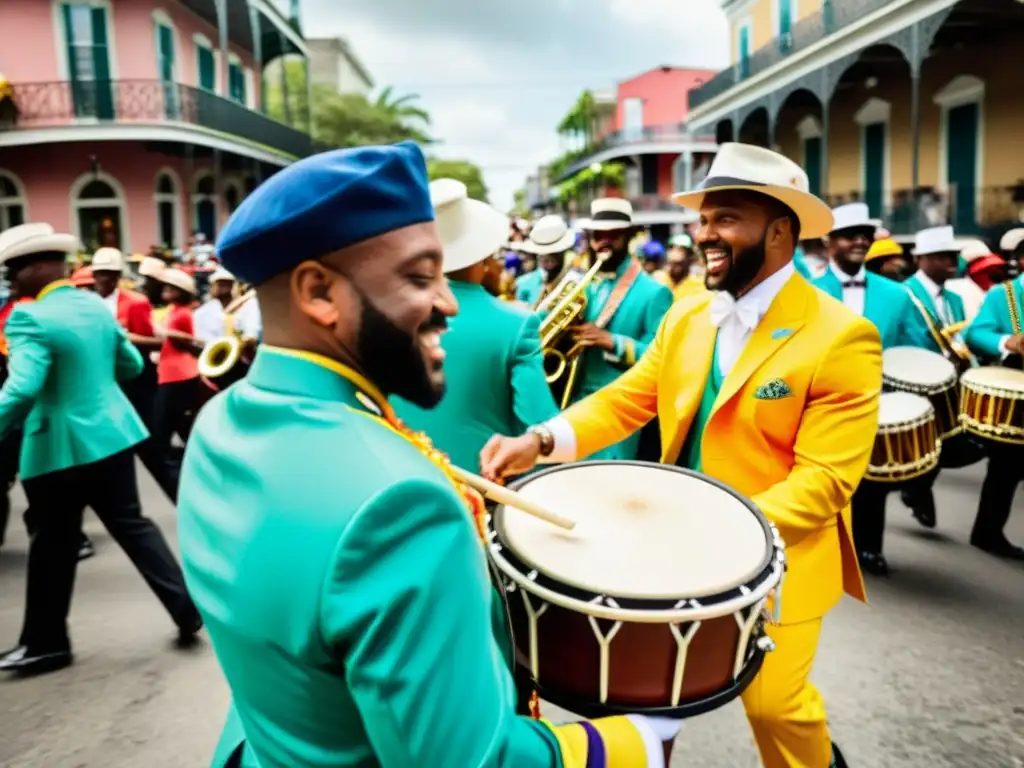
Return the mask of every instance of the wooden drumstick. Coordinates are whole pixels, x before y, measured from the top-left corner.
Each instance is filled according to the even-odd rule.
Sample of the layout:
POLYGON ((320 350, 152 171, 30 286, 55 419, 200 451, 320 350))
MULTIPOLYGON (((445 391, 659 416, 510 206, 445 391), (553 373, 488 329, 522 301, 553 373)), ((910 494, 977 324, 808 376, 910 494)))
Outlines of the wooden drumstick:
POLYGON ((541 504, 526 498, 522 494, 492 482, 478 475, 466 471, 452 464, 449 469, 455 477, 493 501, 519 510, 565 530, 574 530, 576 522, 549 510, 541 504))

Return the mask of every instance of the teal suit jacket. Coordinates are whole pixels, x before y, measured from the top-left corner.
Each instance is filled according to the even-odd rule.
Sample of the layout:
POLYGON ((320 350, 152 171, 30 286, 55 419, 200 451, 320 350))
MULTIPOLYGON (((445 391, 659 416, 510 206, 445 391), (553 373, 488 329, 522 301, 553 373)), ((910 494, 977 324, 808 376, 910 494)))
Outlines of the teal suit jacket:
POLYGON ((4 330, 10 349, 8 378, 0 392, 0 436, 24 422, 19 474, 24 479, 96 462, 139 444, 149 433, 117 382, 140 375, 144 361, 99 296, 60 282, 44 289, 37 301, 21 304, 11 313, 4 330))
POLYGON ((1014 331, 1010 317, 1007 299, 1007 291, 1012 289, 1017 303, 1018 313, 1024 323, 1024 276, 991 288, 987 293, 979 312, 965 332, 965 340, 974 352, 992 362, 998 362, 1004 355, 999 345, 1004 337, 1013 335, 1014 331))
POLYGON ((519 435, 531 425, 543 422, 557 415, 558 409, 545 378, 539 335, 540 318, 528 309, 495 298, 479 285, 451 280, 450 285, 459 305, 459 314, 450 320, 449 329, 441 338, 447 356, 444 365, 448 388, 440 404, 432 410, 424 410, 398 398, 392 398, 398 416, 412 428, 426 433, 437 448, 448 455, 454 464, 472 472, 479 472, 479 454, 484 445, 494 434, 519 435))
POLYGON ((515 294, 517 300, 525 303, 531 307, 536 307, 540 300, 544 285, 544 272, 538 268, 517 278, 515 282, 515 294))
MULTIPOLYGON (((615 338, 616 348, 612 353, 591 347, 584 352, 579 384, 573 398, 574 403, 599 390, 617 378, 640 359, 655 336, 662 319, 672 305, 673 299, 672 292, 642 271, 621 301, 613 317, 605 327, 615 338)), ((587 291, 588 301, 585 318, 587 322, 596 322, 618 279, 610 279, 592 282, 587 291)), ((593 455, 588 459, 636 459, 641 433, 636 432, 625 440, 593 455)), ((620 278, 628 268, 630 260, 626 259, 618 270, 615 278, 620 278)))
MULTIPOLYGON (((866 285, 865 290, 864 317, 873 323, 879 331, 884 349, 897 346, 920 346, 923 337, 927 335, 927 327, 906 291, 900 284, 883 276, 867 272, 865 276, 866 285)), ((843 301, 842 284, 830 267, 819 277, 811 281, 815 286, 839 301, 843 301)))
POLYGON ((530 768, 562 765, 556 738, 546 725, 514 714, 515 685, 492 628, 493 599, 484 550, 462 499, 440 470, 414 446, 369 413, 372 402, 347 379, 318 363, 264 346, 246 378, 209 402, 200 413, 186 449, 178 507, 180 540, 185 576, 235 700, 218 756, 226 756, 245 733, 248 764, 268 768, 305 768, 508 765, 530 768))
MULTIPOLYGON (((923 304, 936 326, 940 329, 946 325, 938 316, 933 298, 915 273, 903 283, 904 287, 913 293, 916 298, 923 304)), ((943 287, 942 292, 944 302, 951 317, 951 322, 961 322, 966 319, 965 309, 962 298, 955 293, 943 287)), ((935 341, 928 329, 928 324, 923 319, 917 331, 921 334, 916 345, 938 353, 943 351, 935 341)), ((922 314, 917 311, 918 317, 922 314)))

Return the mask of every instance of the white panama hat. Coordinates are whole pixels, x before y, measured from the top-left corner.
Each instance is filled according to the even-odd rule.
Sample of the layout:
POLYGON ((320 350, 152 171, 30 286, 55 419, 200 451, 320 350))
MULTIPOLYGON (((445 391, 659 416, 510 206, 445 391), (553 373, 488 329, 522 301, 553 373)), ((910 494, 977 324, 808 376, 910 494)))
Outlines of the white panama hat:
POLYGON ((576 234, 559 215, 545 215, 535 223, 528 239, 529 247, 529 252, 537 255, 554 254, 561 254, 575 246, 576 234))
POLYGON ((486 203, 470 198, 465 184, 453 179, 438 179, 430 183, 431 200, 435 210, 435 223, 444 249, 443 268, 445 273, 456 271, 476 264, 490 257, 500 250, 508 238, 509 220, 507 216, 486 203))
POLYGON ((92 258, 91 266, 94 273, 98 271, 105 272, 113 272, 122 273, 124 266, 124 260, 122 252, 119 249, 110 247, 102 247, 95 252, 92 258))
POLYGON ((914 255, 919 256, 946 253, 960 254, 963 244, 957 243, 953 226, 939 226, 925 229, 916 233, 915 238, 914 255))
POLYGON ((1008 231, 1001 238, 999 246, 1002 251, 1011 253, 1017 249, 1024 241, 1024 228, 1017 227, 1008 231))
POLYGON ((591 204, 591 214, 589 219, 585 221, 587 231, 607 231, 633 228, 633 209, 631 204, 628 200, 621 198, 597 198, 591 204))
POLYGON ((162 259, 152 256, 145 256, 140 263, 138 270, 140 276, 145 277, 150 277, 159 279, 163 272, 168 268, 166 263, 162 259))
POLYGON ((157 278, 165 284, 179 289, 194 296, 197 295, 196 285, 193 277, 180 269, 174 268, 166 268, 157 278))
POLYGON ((5 264, 14 259, 35 254, 54 252, 70 254, 77 253, 81 248, 81 241, 73 235, 57 233, 51 225, 43 223, 27 223, 10 228, 0 233, 0 265, 5 264))
POLYGON ((697 189, 672 195, 673 202, 699 212, 705 196, 710 192, 734 190, 747 190, 760 193, 780 201, 793 211, 800 223, 800 240, 826 237, 833 229, 833 212, 822 200, 810 193, 808 176, 799 165, 783 155, 761 147, 738 143, 722 143, 719 148, 706 177, 697 189))
POLYGON ((235 276, 230 272, 222 267, 218 267, 210 276, 209 281, 211 283, 223 281, 232 282, 236 282, 235 276))
POLYGON ((855 202, 835 207, 832 211, 834 222, 831 232, 837 232, 848 229, 861 228, 868 228, 876 230, 881 226, 881 221, 870 217, 869 208, 867 204, 860 202, 855 202))

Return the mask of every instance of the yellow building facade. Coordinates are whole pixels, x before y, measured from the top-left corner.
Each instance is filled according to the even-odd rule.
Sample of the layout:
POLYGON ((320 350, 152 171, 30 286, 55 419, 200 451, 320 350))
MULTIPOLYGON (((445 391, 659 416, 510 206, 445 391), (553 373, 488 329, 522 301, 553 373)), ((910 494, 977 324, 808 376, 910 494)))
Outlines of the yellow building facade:
POLYGON ((773 147, 804 165, 815 191, 834 204, 862 199, 896 233, 907 234, 926 226, 951 222, 960 233, 994 236, 1020 221, 1024 206, 1024 153, 1017 149, 1024 135, 1019 43, 1024 32, 1024 4, 1015 0, 728 0, 722 5, 730 21, 732 65, 690 95, 690 130, 713 132, 719 141, 739 140, 773 147))

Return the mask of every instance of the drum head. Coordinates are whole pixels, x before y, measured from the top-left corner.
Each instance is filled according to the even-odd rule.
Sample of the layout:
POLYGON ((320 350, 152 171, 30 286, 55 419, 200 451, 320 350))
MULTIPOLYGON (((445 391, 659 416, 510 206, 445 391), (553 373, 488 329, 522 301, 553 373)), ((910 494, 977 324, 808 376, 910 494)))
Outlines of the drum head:
POLYGON ((880 396, 879 419, 879 426, 887 426, 918 422, 934 412, 934 408, 929 400, 923 396, 902 392, 885 392, 880 396))
POLYGON ((527 565, 560 582, 596 594, 638 599, 697 598, 719 594, 751 581, 767 567, 774 552, 772 533, 765 519, 752 504, 727 487, 701 475, 670 466, 637 462, 583 462, 549 469, 520 480, 515 486, 521 494, 577 521, 574 531, 564 531, 512 508, 498 507, 494 524, 504 544, 527 565))
POLYGON ((1020 392, 1024 398, 1024 372, 1008 368, 994 366, 968 369, 963 375, 961 381, 969 385, 974 384, 986 388, 992 388, 1020 392))
POLYGON ((932 387, 937 388, 956 382, 956 368, 952 363, 940 354, 924 349, 913 347, 894 347, 883 351, 883 372, 885 377, 919 387, 932 387))

